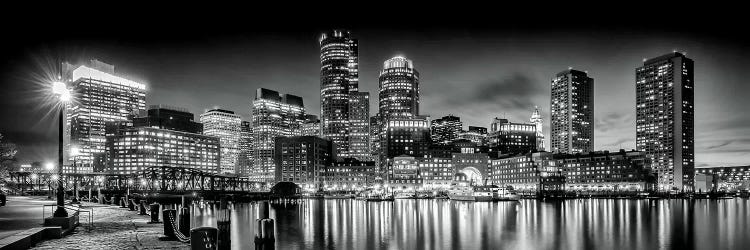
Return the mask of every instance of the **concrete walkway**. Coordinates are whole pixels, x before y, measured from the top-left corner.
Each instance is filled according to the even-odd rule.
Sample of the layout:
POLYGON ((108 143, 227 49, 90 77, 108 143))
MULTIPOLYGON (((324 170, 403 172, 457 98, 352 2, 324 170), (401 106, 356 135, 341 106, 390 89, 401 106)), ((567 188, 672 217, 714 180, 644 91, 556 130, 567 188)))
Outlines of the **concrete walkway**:
POLYGON ((163 224, 148 224, 149 216, 138 215, 136 211, 130 211, 126 208, 121 208, 118 206, 113 206, 85 202, 82 204, 86 209, 93 208, 93 227, 87 223, 87 218, 81 218, 81 225, 71 234, 60 239, 55 239, 42 242, 32 249, 104 249, 108 250, 117 249, 189 249, 189 244, 172 241, 162 241, 158 238, 163 236, 163 224))
MULTIPOLYGON (((6 206, 0 207, 0 239, 31 228, 43 226, 42 209, 43 205, 54 205, 56 201, 45 199, 48 197, 9 196, 7 198, 6 206)), ((47 217, 50 214, 53 208, 47 207, 47 217)))

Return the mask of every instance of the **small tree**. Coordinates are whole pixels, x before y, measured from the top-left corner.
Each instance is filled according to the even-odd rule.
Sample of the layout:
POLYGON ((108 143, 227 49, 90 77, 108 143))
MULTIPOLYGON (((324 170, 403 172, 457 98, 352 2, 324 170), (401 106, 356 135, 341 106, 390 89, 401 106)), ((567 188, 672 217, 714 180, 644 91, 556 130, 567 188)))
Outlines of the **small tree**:
POLYGON ((3 141, 3 136, 4 135, 0 134, 0 182, 5 183, 9 172, 15 170, 15 166, 17 162, 16 156, 17 152, 17 146, 13 143, 3 141))

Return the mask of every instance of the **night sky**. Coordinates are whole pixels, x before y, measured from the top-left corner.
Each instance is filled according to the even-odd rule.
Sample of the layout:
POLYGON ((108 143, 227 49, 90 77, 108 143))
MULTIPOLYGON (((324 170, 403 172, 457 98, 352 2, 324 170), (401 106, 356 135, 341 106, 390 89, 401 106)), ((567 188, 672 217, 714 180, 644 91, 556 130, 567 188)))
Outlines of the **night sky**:
POLYGON ((545 122, 545 135, 549 135, 550 81, 553 75, 570 67, 588 72, 595 80, 595 150, 631 149, 635 147, 635 68, 641 66, 644 59, 679 50, 695 61, 696 111, 696 166, 745 165, 750 164, 750 115, 744 110, 749 106, 750 52, 747 40, 731 30, 742 24, 731 19, 721 30, 700 20, 681 22, 673 27, 647 28, 639 23, 608 22, 583 23, 575 19, 571 25, 516 24, 507 19, 484 18, 459 21, 418 21, 403 23, 351 24, 327 23, 303 24, 269 23, 263 18, 234 20, 204 21, 153 20, 98 22, 84 22, 86 29, 50 29, 42 34, 30 34, 28 27, 6 27, 5 32, 18 35, 16 40, 7 41, 2 50, 0 102, 0 133, 20 146, 19 158, 22 162, 53 160, 56 147, 55 117, 48 115, 50 106, 41 104, 43 88, 29 76, 39 70, 35 62, 63 58, 72 62, 81 62, 93 58, 115 65, 116 72, 147 84, 147 104, 167 104, 187 108, 197 116, 206 109, 220 107, 232 110, 249 120, 254 90, 261 87, 302 96, 308 113, 320 114, 319 47, 317 40, 320 33, 333 28, 349 29, 360 42, 360 88, 371 93, 371 116, 377 112, 378 73, 384 60, 400 54, 412 60, 421 75, 421 113, 436 119, 450 113, 460 117, 465 126, 488 126, 493 117, 505 117, 515 121, 527 122, 535 106, 540 106, 545 122))

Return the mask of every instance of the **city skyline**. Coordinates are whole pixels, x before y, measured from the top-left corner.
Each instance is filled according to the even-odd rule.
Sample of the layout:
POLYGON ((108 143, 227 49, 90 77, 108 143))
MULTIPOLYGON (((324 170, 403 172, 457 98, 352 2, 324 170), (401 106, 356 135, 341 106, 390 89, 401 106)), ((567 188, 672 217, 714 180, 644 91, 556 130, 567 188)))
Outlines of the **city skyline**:
MULTIPOLYGON (((584 71, 596 79, 595 102, 595 150, 635 149, 635 68, 642 64, 642 59, 663 55, 676 49, 696 60, 696 166, 742 165, 748 151, 742 147, 750 142, 750 138, 744 138, 746 129, 742 126, 749 118, 742 117, 739 109, 746 101, 732 94, 732 88, 742 90, 741 80, 746 73, 740 69, 747 60, 741 53, 728 53, 737 47, 710 44, 711 38, 686 38, 675 35, 647 38, 643 35, 630 37, 628 45, 605 45, 595 42, 609 39, 602 35, 551 39, 544 34, 512 33, 506 37, 479 32, 472 34, 461 32, 443 34, 445 38, 435 38, 437 32, 422 32, 415 35, 402 31, 394 31, 385 39, 377 35, 384 31, 351 29, 360 41, 360 90, 377 94, 377 74, 380 62, 397 55, 402 55, 411 59, 420 71, 421 114, 430 115, 433 119, 451 114, 461 117, 465 128, 469 126, 488 127, 492 117, 505 117, 513 121, 526 121, 536 105, 541 107, 545 134, 549 134, 549 80, 555 73, 570 67, 584 71), (544 44, 557 44, 557 49, 545 48, 544 44), (459 45, 475 44, 479 46, 467 48, 459 45), (607 53, 579 53, 588 50, 607 53), (594 48, 585 48, 584 44, 595 44, 594 48), (730 66, 724 61, 735 61, 730 66)), ((319 72, 315 72, 318 58, 314 30, 297 36, 289 33, 259 34, 244 46, 231 45, 229 37, 217 38, 217 44, 210 46, 187 45, 174 47, 156 58, 163 58, 169 55, 184 59, 180 52, 197 49, 196 59, 205 60, 201 62, 182 62, 189 70, 176 71, 175 66, 168 63, 155 67, 154 58, 146 59, 149 49, 137 46, 125 49, 103 43, 91 46, 91 52, 79 53, 66 59, 74 61, 95 58, 116 65, 118 71, 147 81, 147 104, 176 104, 187 107, 194 115, 216 106, 238 112, 245 120, 249 120, 249 107, 254 88, 266 87, 308 99, 307 113, 319 115, 319 72), (288 48, 280 57, 294 58, 293 63, 258 64, 268 54, 256 53, 261 60, 248 60, 247 56, 226 57, 222 64, 210 65, 235 50, 261 50, 270 48, 288 48), (292 38, 311 35, 307 40, 292 38)), ((33 113, 10 124, 3 124, 1 132, 21 146, 20 156, 24 161, 53 159, 54 145, 44 146, 44 141, 54 139, 43 130, 47 123, 40 120, 41 112, 33 113), (37 131, 19 131, 20 126, 37 131)), ((9 85, 11 91, 20 90, 20 96, 29 95, 29 89, 14 82, 9 85)), ((11 103, 3 112, 30 104, 17 100, 3 100, 11 103)), ((370 115, 375 115, 377 98, 370 98, 370 115)), ((4 82, 18 78, 4 77, 4 82)), ((317 30, 318 35, 326 30, 317 30)))

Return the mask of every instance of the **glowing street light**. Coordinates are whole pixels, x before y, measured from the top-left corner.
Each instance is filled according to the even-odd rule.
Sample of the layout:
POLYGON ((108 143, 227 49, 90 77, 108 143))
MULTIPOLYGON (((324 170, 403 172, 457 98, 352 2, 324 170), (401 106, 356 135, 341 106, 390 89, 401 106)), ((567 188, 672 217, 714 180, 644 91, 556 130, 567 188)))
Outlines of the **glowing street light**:
POLYGON ((47 162, 45 165, 45 169, 49 171, 52 171, 54 168, 55 167, 53 163, 51 162, 47 162))
MULTIPOLYGON (((63 170, 63 158, 64 142, 63 138, 64 128, 64 119, 66 103, 71 100, 71 94, 64 82, 54 81, 52 84, 52 93, 58 97, 61 104, 59 113, 58 140, 58 166, 57 164, 58 175, 62 176, 63 170)), ((62 178, 58 178, 57 207, 53 215, 55 217, 67 217, 68 214, 64 207, 64 191, 62 178)))

